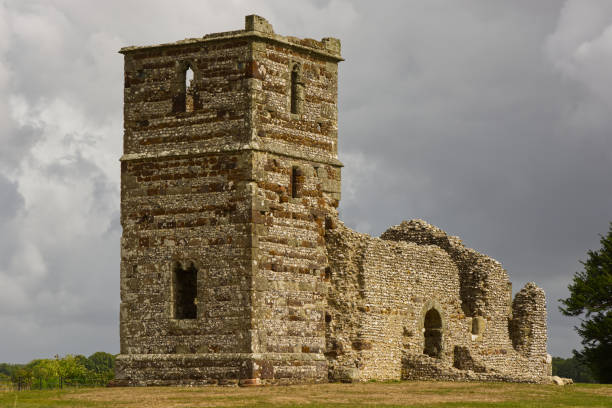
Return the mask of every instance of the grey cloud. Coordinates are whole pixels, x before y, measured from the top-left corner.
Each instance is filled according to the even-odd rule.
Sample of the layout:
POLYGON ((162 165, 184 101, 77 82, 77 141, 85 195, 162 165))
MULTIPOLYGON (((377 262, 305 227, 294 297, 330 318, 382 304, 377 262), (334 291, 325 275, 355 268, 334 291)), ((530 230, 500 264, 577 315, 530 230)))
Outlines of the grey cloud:
POLYGON ((24 204, 24 199, 18 191, 16 183, 9 180, 0 173, 0 222, 10 219, 16 216, 19 210, 23 208, 24 204))
POLYGON ((36 142, 41 139, 41 130, 29 125, 19 126, 11 119, 6 119, 6 121, 0 124, 0 130, 4 133, 0 138, 3 142, 3 146, 0 150, 0 169, 9 173, 14 172, 18 167, 20 162, 36 142))
POLYGON ((11 254, 15 252, 17 245, 14 234, 15 226, 13 220, 24 207, 24 197, 19 193, 17 183, 10 181, 0 173, 0 229, 2 232, 0 235, 0 272, 7 267, 11 254))
POLYGON ((479 2, 470 7, 446 7, 443 12, 434 5, 407 22, 394 20, 385 25, 362 25, 355 51, 345 41, 346 71, 341 84, 341 152, 365 151, 373 166, 367 177, 347 166, 342 174, 357 191, 356 198, 341 202, 342 215, 349 225, 357 226, 369 219, 371 231, 376 234, 405 218, 423 218, 463 238, 465 243, 499 259, 509 271, 516 290, 532 279, 548 290, 552 354, 567 355, 576 344, 576 337, 557 310, 557 298, 568 296, 566 286, 588 247, 597 247, 597 235, 612 217, 612 189, 607 181, 611 166, 611 122, 605 108, 579 83, 561 75, 545 52, 548 37, 558 28, 559 4, 551 2, 537 6, 479 2), (392 46, 377 46, 368 60, 360 56, 361 46, 374 36, 379 40, 391 38, 392 46), (404 35, 393 36, 394 24, 406 28, 404 35), (590 106, 588 121, 583 118, 585 105, 590 106), (372 90, 366 96, 355 83, 372 90))

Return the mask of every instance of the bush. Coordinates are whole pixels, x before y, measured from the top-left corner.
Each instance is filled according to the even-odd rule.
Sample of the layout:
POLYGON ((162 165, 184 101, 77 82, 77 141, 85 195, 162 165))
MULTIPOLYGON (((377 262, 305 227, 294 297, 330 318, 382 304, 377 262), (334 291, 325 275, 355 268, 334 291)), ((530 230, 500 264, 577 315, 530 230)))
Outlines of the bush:
POLYGON ((57 356, 53 359, 36 359, 25 365, 0 364, 0 375, 9 378, 14 388, 19 390, 28 389, 62 388, 66 386, 104 386, 114 378, 114 364, 115 356, 104 352, 97 352, 88 357, 67 355, 62 358, 57 356))

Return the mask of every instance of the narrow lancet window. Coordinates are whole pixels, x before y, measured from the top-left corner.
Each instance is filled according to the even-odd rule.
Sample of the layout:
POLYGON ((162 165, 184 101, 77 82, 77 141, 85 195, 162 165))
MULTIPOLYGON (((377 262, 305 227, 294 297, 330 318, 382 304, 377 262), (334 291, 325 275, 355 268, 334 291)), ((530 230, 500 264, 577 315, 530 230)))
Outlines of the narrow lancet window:
POLYGON ((440 358, 442 353, 442 321, 440 313, 435 309, 431 308, 425 315, 424 322, 424 348, 423 353, 431 357, 440 358))
POLYGON ((291 194, 292 198, 297 198, 301 196, 301 188, 300 179, 301 173, 299 167, 295 166, 292 167, 291 180, 291 194))
POLYGON ((293 66, 291 73, 291 87, 290 91, 291 105, 291 114, 295 114, 299 113, 299 98, 298 94, 299 90, 299 67, 297 64, 293 66))
POLYGON ((189 112, 193 112, 196 99, 196 90, 194 76, 194 72, 189 62, 183 62, 177 69, 176 88, 176 93, 173 98, 172 110, 174 113, 189 112))
POLYGON ((194 72, 189 65, 185 73, 185 112, 193 112, 194 108, 194 85, 193 87, 194 72))
POLYGON ((174 318, 179 319, 193 319, 197 318, 197 306, 196 302, 197 296, 197 270, 193 264, 189 264, 191 265, 184 270, 182 266, 177 265, 174 270, 173 282, 174 312, 174 318))

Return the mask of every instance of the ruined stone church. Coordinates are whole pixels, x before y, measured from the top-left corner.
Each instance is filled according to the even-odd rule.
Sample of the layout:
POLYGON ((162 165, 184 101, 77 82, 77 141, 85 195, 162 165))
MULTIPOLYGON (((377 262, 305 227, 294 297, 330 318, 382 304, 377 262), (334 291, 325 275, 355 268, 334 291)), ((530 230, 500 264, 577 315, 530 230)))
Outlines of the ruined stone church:
POLYGON ((545 292, 530 282, 513 297, 508 275, 499 262, 464 246, 461 240, 419 219, 392 226, 378 238, 352 231, 338 219, 342 164, 338 158, 337 97, 340 40, 331 37, 318 40, 279 36, 264 18, 247 15, 244 29, 159 45, 122 48, 125 62, 124 105, 124 153, 121 159, 121 272, 120 349, 116 371, 118 385, 205 384, 279 384, 313 382, 406 379, 482 380, 540 382, 551 373, 550 357, 546 351, 545 292))

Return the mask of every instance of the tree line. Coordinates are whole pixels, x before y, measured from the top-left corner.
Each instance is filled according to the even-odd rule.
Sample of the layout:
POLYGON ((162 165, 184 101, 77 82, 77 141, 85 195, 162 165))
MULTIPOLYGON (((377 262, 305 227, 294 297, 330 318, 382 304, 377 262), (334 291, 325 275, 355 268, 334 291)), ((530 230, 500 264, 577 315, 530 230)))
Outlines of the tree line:
POLYGON ((18 390, 29 389, 38 389, 61 388, 72 386, 104 386, 114 378, 115 355, 103 352, 97 352, 87 357, 80 355, 67 355, 63 357, 56 356, 52 359, 35 359, 26 364, 18 364, 0 363, 0 387, 10 388, 18 390))
POLYGON ((590 367, 575 357, 568 358, 554 357, 552 359, 552 375, 566 378, 570 378, 576 383, 595 383, 597 382, 592 373, 590 367))
POLYGON ((572 283, 568 287, 570 295, 567 299, 560 299, 561 305, 560 310, 564 315, 580 317, 580 325, 574 328, 582 338, 583 350, 573 350, 574 359, 582 365, 589 368, 595 380, 602 383, 612 384, 612 222, 608 234, 600 237, 601 248, 597 250, 589 250, 587 260, 582 262, 584 269, 575 273, 572 283))

